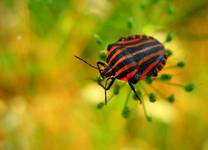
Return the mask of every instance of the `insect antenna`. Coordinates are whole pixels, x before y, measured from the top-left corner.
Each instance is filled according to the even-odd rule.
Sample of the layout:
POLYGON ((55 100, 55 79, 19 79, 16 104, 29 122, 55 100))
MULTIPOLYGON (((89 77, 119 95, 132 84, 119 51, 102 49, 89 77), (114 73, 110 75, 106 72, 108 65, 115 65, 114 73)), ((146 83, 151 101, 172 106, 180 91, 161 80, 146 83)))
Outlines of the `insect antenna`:
POLYGON ((89 66, 97 70, 99 69, 95 66, 89 63, 83 59, 75 55, 75 59, 76 58, 83 62, 89 66))

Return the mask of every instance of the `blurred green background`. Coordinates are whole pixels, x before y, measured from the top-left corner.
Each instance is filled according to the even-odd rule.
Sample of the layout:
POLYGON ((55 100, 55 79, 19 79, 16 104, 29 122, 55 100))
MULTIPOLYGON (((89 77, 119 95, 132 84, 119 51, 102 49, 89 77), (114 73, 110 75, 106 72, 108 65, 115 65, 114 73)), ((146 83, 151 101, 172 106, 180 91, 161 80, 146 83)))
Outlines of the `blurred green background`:
POLYGON ((0 0, 0 149, 10 150, 69 149, 95 149, 100 150, 104 149, 143 150, 208 150, 208 97, 207 93, 208 81, 208 0, 101 0, 0 0), (131 102, 131 116, 125 120, 121 115, 122 110, 129 87, 124 87, 117 96, 112 99, 108 106, 100 110, 96 109, 96 104, 104 100, 104 91, 92 80, 99 76, 97 72, 75 59, 74 55, 80 56, 95 64, 96 61, 100 60, 99 56, 106 48, 108 43, 112 43, 121 37, 136 34, 145 34, 153 36, 163 42, 170 31, 174 35, 173 40, 164 46, 173 51, 174 55, 168 62, 167 66, 181 60, 186 62, 185 68, 178 70, 166 70, 175 75, 174 82, 179 83, 195 83, 197 89, 189 94, 180 88, 161 84, 155 84, 155 88, 167 93, 174 93, 176 98, 175 103, 170 103, 159 97, 156 103, 151 103, 145 98, 148 111, 153 117, 152 122, 147 122, 144 116, 141 105, 131 102))

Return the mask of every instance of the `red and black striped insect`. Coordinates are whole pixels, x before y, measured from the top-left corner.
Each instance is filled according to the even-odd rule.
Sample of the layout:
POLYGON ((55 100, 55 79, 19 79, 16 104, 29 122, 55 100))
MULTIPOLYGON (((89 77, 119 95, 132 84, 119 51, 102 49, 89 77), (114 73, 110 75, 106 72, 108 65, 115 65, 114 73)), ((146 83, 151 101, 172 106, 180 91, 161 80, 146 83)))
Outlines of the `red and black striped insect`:
POLYGON ((100 81, 99 85, 104 88, 105 92, 105 104, 107 104, 107 95, 106 91, 110 89, 116 79, 123 80, 127 82, 132 90, 135 94, 137 98, 141 101, 140 97, 136 93, 134 86, 137 82, 151 76, 156 77, 159 71, 163 68, 166 63, 167 57, 167 52, 164 47, 159 41, 154 38, 150 36, 140 35, 135 35, 125 38, 121 38, 114 43, 108 45, 106 59, 107 64, 98 60, 97 64, 97 68, 79 57, 75 56, 77 58, 83 61, 87 64, 96 69, 99 70, 100 75, 105 82, 104 86, 100 81))

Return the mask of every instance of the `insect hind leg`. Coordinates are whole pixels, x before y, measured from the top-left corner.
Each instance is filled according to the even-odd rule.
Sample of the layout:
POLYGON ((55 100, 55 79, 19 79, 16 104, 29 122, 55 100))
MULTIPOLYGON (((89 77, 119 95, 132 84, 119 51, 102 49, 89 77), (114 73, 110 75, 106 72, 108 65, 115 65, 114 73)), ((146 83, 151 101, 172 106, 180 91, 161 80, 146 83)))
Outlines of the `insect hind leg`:
POLYGON ((130 82, 128 82, 129 85, 132 90, 136 96, 137 98, 140 102, 141 103, 142 103, 141 99, 136 92, 136 91, 132 83, 130 82))

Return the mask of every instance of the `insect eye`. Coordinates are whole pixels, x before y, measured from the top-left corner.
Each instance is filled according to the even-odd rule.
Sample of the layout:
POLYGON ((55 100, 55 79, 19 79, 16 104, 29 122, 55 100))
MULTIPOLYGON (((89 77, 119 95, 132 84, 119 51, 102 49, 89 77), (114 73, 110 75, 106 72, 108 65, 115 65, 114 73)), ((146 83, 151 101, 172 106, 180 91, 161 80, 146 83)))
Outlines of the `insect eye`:
POLYGON ((101 74, 100 74, 102 78, 106 78, 106 74, 105 76, 106 72, 106 71, 102 69, 101 72, 101 74))

